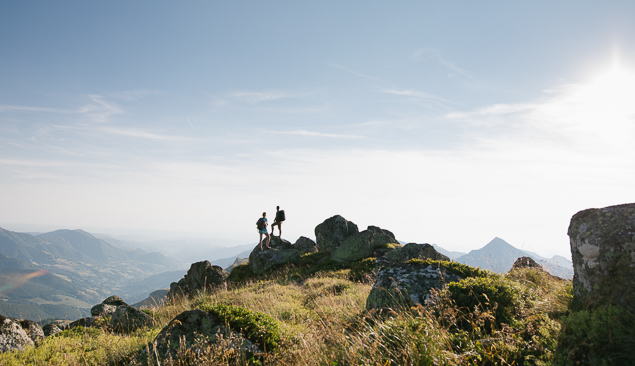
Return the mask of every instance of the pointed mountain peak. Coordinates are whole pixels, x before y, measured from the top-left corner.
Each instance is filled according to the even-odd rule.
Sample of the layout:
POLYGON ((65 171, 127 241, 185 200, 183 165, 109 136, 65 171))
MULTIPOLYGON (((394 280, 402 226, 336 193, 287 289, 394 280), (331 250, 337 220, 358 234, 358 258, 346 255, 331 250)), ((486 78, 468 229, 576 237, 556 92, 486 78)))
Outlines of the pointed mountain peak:
POLYGON ((486 245, 482 249, 495 250, 508 249, 510 248, 517 249, 504 240, 498 237, 496 237, 492 240, 486 245))

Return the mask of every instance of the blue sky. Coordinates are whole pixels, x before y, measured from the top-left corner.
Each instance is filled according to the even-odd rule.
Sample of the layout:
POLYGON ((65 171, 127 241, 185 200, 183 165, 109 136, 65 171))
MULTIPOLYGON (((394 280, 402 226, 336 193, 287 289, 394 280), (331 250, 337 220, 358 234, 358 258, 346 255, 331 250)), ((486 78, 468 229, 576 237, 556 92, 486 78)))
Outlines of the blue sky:
POLYGON ((294 1, 101 1, 5 1, 0 4, 0 198, 0 224, 7 229, 38 228, 78 228, 101 232, 144 231, 156 236, 214 237, 218 244, 236 245, 257 241, 255 221, 264 210, 272 217, 278 204, 288 213, 283 236, 294 242, 299 236, 314 237, 313 227, 337 213, 363 227, 374 225, 393 231, 399 240, 439 245, 462 252, 479 248, 497 235, 516 246, 545 255, 569 253, 567 230, 571 216, 582 209, 632 202, 635 183, 635 3, 631 1, 546 1, 520 2, 401 1, 300 2, 294 1))

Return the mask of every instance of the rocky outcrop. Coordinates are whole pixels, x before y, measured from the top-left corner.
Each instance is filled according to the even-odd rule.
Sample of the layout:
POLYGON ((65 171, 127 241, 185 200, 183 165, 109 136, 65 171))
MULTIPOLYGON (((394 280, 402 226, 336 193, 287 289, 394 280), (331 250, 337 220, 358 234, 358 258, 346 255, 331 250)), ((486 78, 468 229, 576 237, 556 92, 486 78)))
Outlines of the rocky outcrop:
POLYGON ((5 352, 17 350, 23 351, 27 347, 35 344, 27 332, 22 327, 19 321, 11 318, 7 318, 0 315, 0 352, 5 352))
POLYGON ((228 350, 241 350, 252 354, 262 352, 258 347, 238 333, 232 331, 225 327, 224 323, 204 310, 197 309, 184 312, 175 317, 157 336, 150 346, 149 356, 145 350, 139 359, 144 360, 152 359, 158 361, 176 359, 178 351, 183 348, 187 349, 189 354, 198 354, 205 351, 209 344, 217 344, 228 350))
POLYGON ((302 253, 296 249, 282 249, 274 248, 262 250, 257 246, 256 247, 249 256, 249 267, 253 273, 261 275, 265 273, 272 268, 284 264, 294 264, 299 262, 302 253))
POLYGON ((366 306, 368 310, 372 309, 389 308, 394 309, 403 308, 407 308, 416 304, 425 304, 431 297, 430 291, 433 289, 440 289, 447 283, 461 280, 461 277, 441 265, 435 264, 428 265, 412 263, 402 263, 384 267, 378 272, 376 282, 371 290, 367 299, 366 306))
POLYGON ((301 236, 293 245, 293 249, 299 250, 302 253, 310 253, 317 252, 318 250, 317 244, 312 240, 303 236, 301 236))
POLYGON ((340 215, 335 215, 317 226, 315 229, 316 243, 319 251, 329 253, 334 249, 340 246, 345 239, 358 233, 359 231, 357 225, 350 221, 348 221, 340 215))
POLYGON ((127 305, 127 303, 120 297, 116 295, 112 295, 102 301, 102 304, 111 305, 116 307, 119 306, 123 305, 127 305))
POLYGON ((216 265, 212 265, 209 261, 205 261, 193 263, 183 279, 179 280, 178 283, 173 282, 170 286, 170 289, 167 296, 169 298, 175 298, 180 296, 184 296, 188 297, 196 294, 201 291, 212 289, 223 284, 229 275, 224 269, 216 265))
POLYGON ((34 343, 37 346, 45 336, 43 330, 40 325, 35 322, 31 320, 20 320, 20 325, 34 343))
POLYGON ((596 209, 588 209, 577 213, 572 217, 568 232, 574 268, 573 286, 575 299, 588 307, 609 304, 619 305, 635 313, 635 245, 635 203, 596 209))
POLYGON ((544 270, 542 266, 537 263, 533 258, 525 256, 524 256, 517 259, 512 266, 511 270, 526 268, 530 268, 535 269, 544 270))
POLYGON ((43 326, 42 329, 44 333, 45 337, 47 337, 55 334, 68 328, 72 321, 68 320, 57 320, 43 326))
POLYGON ((112 315, 110 324, 115 331, 126 333, 135 331, 136 329, 155 326, 156 322, 151 316, 140 310, 127 305, 117 306, 116 310, 112 315))
POLYGON ((404 263, 411 259, 428 259, 444 261, 450 261, 450 258, 440 253, 430 244, 426 244, 408 243, 402 247, 389 252, 382 257, 378 259, 378 263, 385 266, 391 263, 404 263))
POLYGON ((334 261, 342 263, 355 261, 373 256, 374 250, 388 244, 398 242, 392 232, 373 226, 369 226, 367 230, 349 236, 338 246, 332 249, 331 253, 331 257, 334 261))

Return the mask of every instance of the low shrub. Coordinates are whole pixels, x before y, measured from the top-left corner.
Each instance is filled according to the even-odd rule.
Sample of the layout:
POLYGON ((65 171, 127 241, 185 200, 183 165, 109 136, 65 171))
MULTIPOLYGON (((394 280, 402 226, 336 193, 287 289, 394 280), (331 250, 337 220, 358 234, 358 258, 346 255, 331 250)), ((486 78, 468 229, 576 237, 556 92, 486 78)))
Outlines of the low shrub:
MULTIPOLYGON (((507 280, 500 276, 493 275, 486 277, 470 277, 460 281, 449 283, 447 288, 449 296, 460 312, 464 313, 465 316, 469 314, 480 314, 484 312, 492 312, 493 319, 483 319, 483 323, 489 330, 489 332, 493 331, 493 327, 499 327, 504 323, 510 325, 515 324, 515 317, 520 314, 524 306, 524 302, 521 289, 512 281, 507 280)), ((464 329, 470 329, 472 320, 464 317, 459 317, 459 326, 464 329)))
POLYGON ((222 304, 204 304, 199 306, 199 308, 218 318, 227 324, 233 329, 240 331, 246 338, 255 343, 268 352, 274 352, 283 341, 283 337, 280 329, 276 321, 271 317, 265 314, 251 311, 245 308, 239 306, 222 304))
POLYGON ((425 265, 431 265, 442 266, 451 272, 463 278, 472 277, 488 277, 491 273, 489 271, 452 261, 442 261, 430 259, 423 259, 414 258, 405 262, 407 263, 425 265))
POLYGON ((562 318, 562 330, 560 335, 556 358, 554 365, 584 364, 593 365, 623 365, 632 364, 635 347, 635 315, 629 311, 616 306, 609 306, 590 310, 582 310, 573 312, 562 318))

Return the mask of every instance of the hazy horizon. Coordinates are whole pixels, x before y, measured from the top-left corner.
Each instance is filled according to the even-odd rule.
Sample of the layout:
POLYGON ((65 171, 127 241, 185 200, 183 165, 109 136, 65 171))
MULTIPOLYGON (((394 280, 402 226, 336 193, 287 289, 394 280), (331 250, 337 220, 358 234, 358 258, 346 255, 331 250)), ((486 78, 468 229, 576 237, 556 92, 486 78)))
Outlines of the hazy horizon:
POLYGON ((635 170, 635 2, 441 2, 419 1, 387 2, 196 1, 181 3, 161 1, 57 2, 37 1, 0 3, 0 78, 4 81, 0 90, 0 222, 74 229, 105 228, 122 231, 174 232, 248 243, 258 240, 255 222, 265 210, 271 220, 278 204, 288 213, 282 235, 291 239, 313 235, 313 228, 336 213, 364 228, 372 224, 392 231, 399 240, 437 244, 449 250, 464 251, 480 247, 497 235, 518 248, 550 256, 569 254, 568 222, 580 210, 634 202, 635 170))

